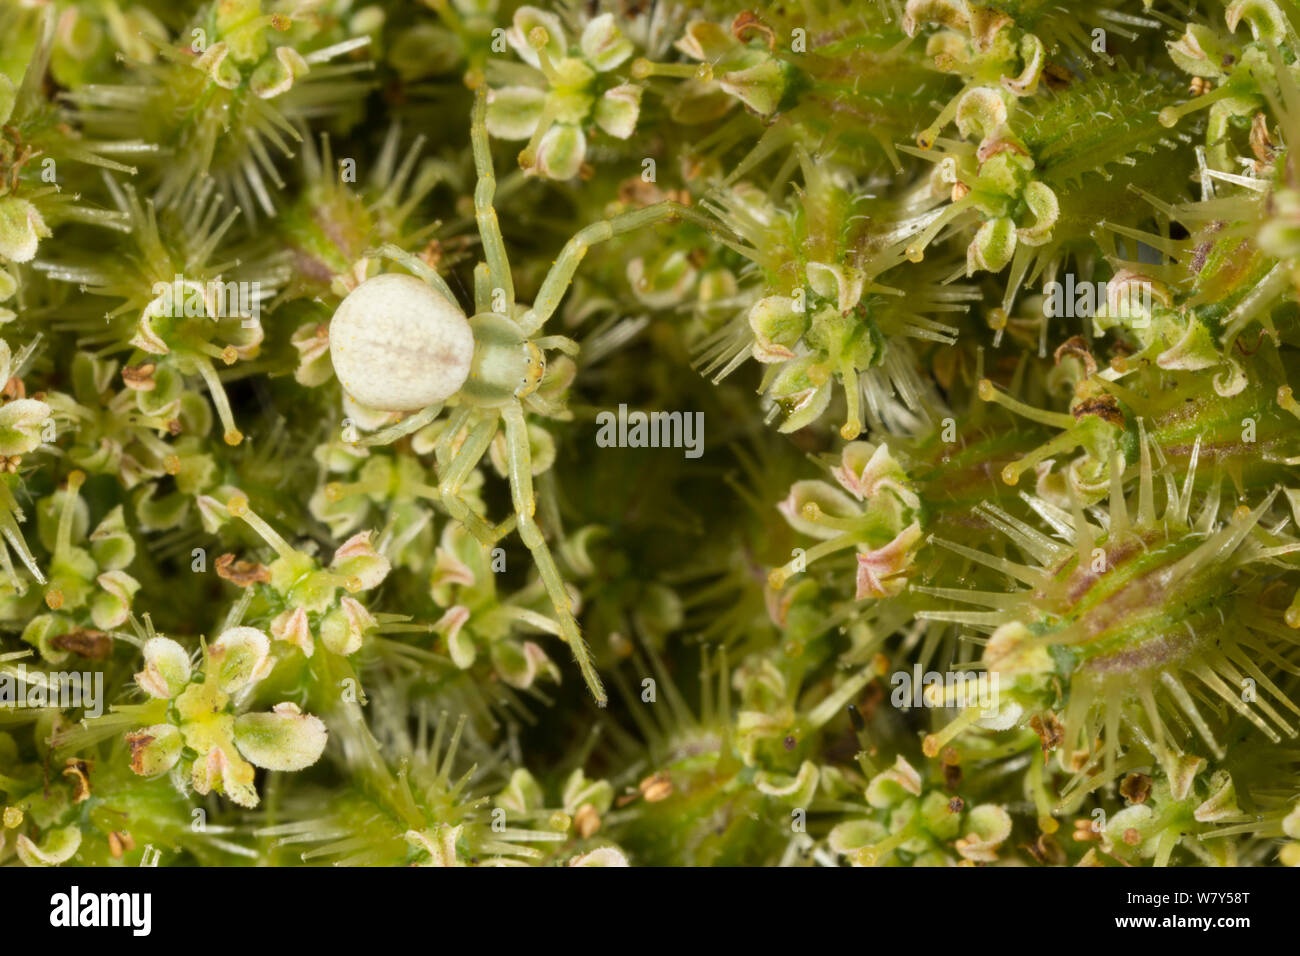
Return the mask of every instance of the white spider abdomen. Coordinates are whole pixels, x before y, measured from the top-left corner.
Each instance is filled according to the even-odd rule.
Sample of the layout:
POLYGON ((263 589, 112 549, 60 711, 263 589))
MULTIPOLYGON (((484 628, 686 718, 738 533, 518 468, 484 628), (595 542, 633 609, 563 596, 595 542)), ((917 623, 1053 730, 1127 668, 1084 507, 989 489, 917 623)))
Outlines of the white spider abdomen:
POLYGON ((332 317, 329 332, 330 351, 335 372, 345 390, 360 404, 383 411, 413 411, 446 399, 459 390, 469 374, 475 345, 468 320, 459 308, 420 279, 395 273, 375 276, 362 283, 345 298, 332 317))

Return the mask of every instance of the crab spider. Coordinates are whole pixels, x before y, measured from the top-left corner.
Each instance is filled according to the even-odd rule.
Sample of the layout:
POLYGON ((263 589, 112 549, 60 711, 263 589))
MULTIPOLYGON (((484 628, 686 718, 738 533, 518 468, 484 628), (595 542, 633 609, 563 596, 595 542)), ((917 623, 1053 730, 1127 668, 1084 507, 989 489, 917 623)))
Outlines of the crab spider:
POLYGON ((474 106, 471 137, 477 180, 473 202, 485 260, 474 270, 474 314, 467 318, 446 282, 422 260, 390 244, 375 251, 405 267, 412 275, 385 273, 364 281, 343 300, 331 320, 329 334, 332 363, 342 387, 360 404, 382 411, 408 413, 399 423, 358 441, 364 445, 384 445, 424 427, 447 409, 447 425, 435 447, 441 501, 449 513, 479 539, 491 544, 515 525, 531 554, 559 619, 556 634, 566 640, 597 703, 604 707, 607 698, 576 623, 566 587, 536 520, 526 411, 552 415, 555 410, 535 395, 545 372, 547 349, 577 354, 578 344, 561 335, 538 335, 558 306, 589 246, 617 235, 663 221, 688 218, 730 245, 722 229, 694 209, 665 201, 588 225, 568 241, 545 277, 531 308, 517 304, 505 246, 493 204, 495 181, 486 128, 486 90, 479 89, 474 106), (503 427, 514 515, 495 528, 471 510, 460 495, 462 486, 503 427), (451 443, 463 431, 466 437, 457 449, 451 443))

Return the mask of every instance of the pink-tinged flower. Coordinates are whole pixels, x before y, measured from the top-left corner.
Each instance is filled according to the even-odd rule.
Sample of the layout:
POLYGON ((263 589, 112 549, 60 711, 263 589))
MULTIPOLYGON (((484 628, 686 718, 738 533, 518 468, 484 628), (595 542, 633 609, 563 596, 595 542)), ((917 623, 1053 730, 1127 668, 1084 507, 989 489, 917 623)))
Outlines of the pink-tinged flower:
POLYGON ((843 450, 840 465, 830 469, 839 484, 861 501, 869 500, 882 488, 889 488, 909 507, 915 508, 919 506, 919 497, 905 484, 907 476, 904 470, 893 458, 887 445, 874 446, 868 442, 850 442, 843 450))
POLYGON ((359 590, 367 590, 380 584, 391 570, 391 564, 385 557, 377 552, 370 543, 371 531, 363 531, 353 536, 343 543, 336 552, 330 568, 350 578, 355 577, 360 583, 359 590))
POLYGON ((890 543, 878 549, 858 554, 857 586, 855 599, 887 597, 897 595, 903 588, 905 581, 901 575, 910 567, 914 557, 913 548, 920 539, 922 534, 919 524, 914 522, 896 536, 890 543))
MULTIPOLYGON (((455 585, 472 587, 476 580, 473 570, 451 551, 438 547, 435 554, 435 564, 432 575, 431 586, 438 592, 455 585)), ((434 598, 442 603, 437 593, 434 598)))
POLYGON ((134 676, 139 687, 154 698, 169 699, 180 693, 190 680, 191 670, 188 654, 180 644, 168 638, 154 637, 145 642, 143 649, 145 668, 134 676))
POLYGON ((314 654, 314 643, 306 610, 300 607, 284 611, 273 620, 270 627, 272 637, 299 647, 305 656, 310 657, 314 654))
POLYGON ((838 518, 849 518, 858 516, 860 512, 854 501, 838 489, 826 482, 818 480, 799 480, 792 485, 789 495, 778 504, 777 508, 795 530, 812 537, 829 540, 841 533, 838 529, 827 526, 809 518, 805 512, 809 505, 814 505, 821 513, 838 518))
POLYGON ((461 630, 471 617, 469 609, 461 605, 455 605, 448 609, 433 626, 434 631, 446 638, 450 655, 457 666, 462 669, 470 668, 476 658, 476 649, 468 633, 462 637, 461 630))

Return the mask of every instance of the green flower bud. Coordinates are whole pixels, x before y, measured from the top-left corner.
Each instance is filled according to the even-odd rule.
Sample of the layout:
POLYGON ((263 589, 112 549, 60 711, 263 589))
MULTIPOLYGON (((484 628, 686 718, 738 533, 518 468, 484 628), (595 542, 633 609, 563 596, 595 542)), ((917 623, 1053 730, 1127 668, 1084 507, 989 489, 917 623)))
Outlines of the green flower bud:
POLYGON ((1241 20, 1245 19, 1255 40, 1279 46, 1290 36, 1295 37, 1284 14, 1273 0, 1234 0, 1225 10, 1225 20, 1230 31, 1235 33, 1241 20))
POLYGON ((778 509, 792 527, 803 534, 825 540, 833 539, 843 533, 838 529, 829 527, 808 518, 804 510, 811 505, 823 513, 836 518, 857 517, 862 509, 845 493, 826 482, 818 480, 800 480, 793 484, 787 497, 778 504, 778 509))
POLYGON ((617 139, 627 139, 634 133, 639 116, 642 88, 633 84, 622 84, 606 91, 601 98, 596 101, 593 120, 604 131, 617 139))
POLYGON ((508 685, 521 689, 530 688, 541 672, 557 681, 561 678, 558 669, 537 643, 529 641, 521 643, 509 639, 493 641, 489 650, 495 671, 508 685))
POLYGON ((1027 184, 1024 191, 1023 198, 1034 218, 1034 225, 1017 229, 1017 237, 1019 241, 1031 246, 1043 245, 1051 239, 1053 229, 1059 216, 1059 204, 1055 193, 1042 182, 1034 181, 1027 184))
POLYGON ((778 430, 783 433, 793 432, 810 424, 820 417, 829 404, 832 390, 830 378, 815 356, 807 356, 784 363, 769 390, 773 399, 786 414, 786 418, 778 430))
POLYGON ((580 47, 586 60, 599 72, 607 72, 614 69, 633 54, 633 46, 620 31, 612 14, 606 13, 592 19, 585 28, 580 39, 580 47))
POLYGON ((102 630, 110 630, 121 626, 127 620, 134 595, 139 590, 140 584, 131 576, 124 571, 114 570, 99 575, 95 580, 102 591, 91 600, 91 617, 96 627, 102 630))
POLYGON ((1219 40, 1217 35, 1210 27, 1197 23, 1189 23, 1179 40, 1165 43, 1171 56, 1180 69, 1193 75, 1213 79, 1224 76, 1223 67, 1224 57, 1229 51, 1219 40))
POLYGON ((302 56, 290 47, 282 46, 275 49, 275 57, 263 61, 254 71, 249 81, 249 87, 255 95, 262 99, 270 99, 289 91, 295 81, 309 72, 309 66, 302 56))
POLYGON ((896 806, 911 796, 919 796, 922 791, 922 781, 920 775, 904 757, 897 756, 893 767, 878 774, 869 781, 865 793, 868 804, 878 809, 884 809, 896 806))
POLYGON ((626 857, 617 847, 608 846, 596 849, 574 858, 569 861, 569 866, 584 867, 625 867, 630 866, 626 857))
POLYGON ((574 125, 564 125, 558 124, 551 127, 542 138, 538 147, 536 167, 539 174, 546 178, 559 181, 567 180, 576 176, 585 157, 586 149, 586 139, 581 129, 574 125))
POLYGON ((7 456, 22 455, 32 451, 42 444, 43 423, 50 418, 51 408, 45 402, 32 399, 15 399, 0 407, 0 455, 7 456))
POLYGON ((538 53, 530 41, 540 35, 533 32, 539 27, 546 34, 543 47, 552 63, 556 63, 566 55, 567 43, 560 20, 555 14, 527 5, 519 8, 514 15, 512 25, 506 32, 506 38, 509 44, 524 61, 536 68, 541 68, 538 53))
POLYGON ((528 86, 511 86, 489 91, 486 118, 487 130, 492 137, 508 140, 526 140, 533 134, 541 117, 546 95, 544 91, 528 86))
POLYGON ((195 68, 208 75, 211 81, 221 87, 231 90, 236 89, 242 81, 242 75, 234 60, 230 55, 230 49, 227 43, 223 41, 212 45, 192 63, 195 68))
MULTIPOLYGON (((1002 807, 992 804, 983 804, 972 809, 967 817, 968 834, 956 843, 957 850, 964 858, 976 862, 996 862, 996 850, 1010 836, 1012 825, 1011 817, 1002 807)), ((1122 815, 1123 811, 1111 820, 1122 815)), ((1151 809, 1146 808, 1149 815, 1151 809)))
POLYGON ((969 245, 967 251, 967 275, 973 275, 976 271, 985 270, 997 273, 1009 263, 1016 247, 1017 234, 1014 222, 1008 218, 998 218, 985 221, 969 245))
POLYGON ((450 655, 457 668, 466 669, 472 666, 476 658, 477 651, 471 635, 463 629, 471 614, 467 608, 457 605, 448 609, 434 625, 434 631, 444 636, 447 641, 450 655))
POLYGON ((110 511, 90 535, 91 551, 98 566, 107 571, 123 569, 133 561, 136 553, 135 543, 125 523, 123 505, 118 505, 110 511))
POLYGON ((784 296, 768 296, 755 303, 748 312, 748 321, 756 339, 753 349, 755 360, 764 363, 782 362, 794 357, 794 347, 808 328, 808 317, 805 311, 796 310, 794 299, 784 296))
POLYGON ((47 833, 39 846, 24 834, 17 837, 16 851, 23 864, 30 867, 43 867, 59 865, 72 858, 79 848, 82 840, 82 835, 78 826, 70 825, 47 833))
POLYGON ((366 590, 379 586, 391 569, 391 564, 385 557, 374 550, 370 543, 371 532, 365 531, 352 536, 337 549, 330 568, 337 573, 355 581, 358 590, 366 590))
MULTIPOLYGON (((534 776, 525 768, 518 768, 512 772, 509 782, 494 798, 495 805, 508 811, 523 815, 540 808, 544 805, 544 795, 534 776)), ((574 772, 581 774, 580 770, 574 772)))
POLYGON ((39 211, 31 202, 12 196, 0 198, 0 257, 15 262, 27 262, 34 258, 40 239, 52 235, 39 211))
MULTIPOLYGON (((253 784, 255 773, 254 767, 236 754, 230 754, 223 748, 214 746, 207 750, 205 756, 195 761, 191 773, 191 782, 197 792, 203 795, 214 791, 224 794, 235 803, 246 808, 256 807, 260 801, 253 784)), ((187 744, 194 745, 187 734, 187 744)))
POLYGON ((817 262, 809 262, 806 269, 808 281, 815 293, 823 298, 834 301, 839 312, 845 314, 856 307, 861 298, 865 282, 865 277, 860 270, 838 264, 828 264, 817 262))
POLYGON ((325 646, 334 653, 344 655, 355 653, 361 647, 365 633, 378 625, 373 616, 355 599, 348 597, 343 597, 340 602, 340 607, 331 611, 322 619, 320 627, 320 637, 325 646))
POLYGON ((143 776, 154 776, 171 770, 180 759, 183 747, 183 739, 180 730, 171 724, 156 724, 128 734, 125 738, 131 750, 131 769, 137 774, 143 776))
POLYGON ((37 649, 42 659, 52 665, 61 665, 69 656, 69 652, 56 648, 52 643, 55 638, 69 632, 73 626, 72 620, 62 615, 50 614, 41 614, 32 618, 23 629, 20 636, 21 640, 37 649))
POLYGON ((761 116, 768 116, 776 112, 785 90, 785 78, 780 65, 775 59, 765 57, 759 62, 744 69, 723 74, 719 79, 719 86, 727 93, 738 98, 748 107, 761 116))
POLYGON ((562 806, 566 813, 573 816, 582 805, 591 805, 598 813, 603 814, 612 806, 614 794, 612 785, 606 780, 589 780, 580 768, 573 771, 566 780, 562 793, 562 806))
POLYGON ((887 828, 876 820, 863 819, 849 821, 837 825, 832 829, 827 838, 828 847, 835 853, 851 857, 862 849, 882 841, 888 834, 887 828))
POLYGON ((682 38, 674 44, 677 49, 696 60, 714 62, 735 49, 738 45, 736 40, 726 28, 719 24, 708 21, 696 20, 688 24, 682 38))
POLYGON ((256 628, 242 626, 226 630, 208 649, 208 666, 217 668, 217 683, 223 692, 232 693, 260 680, 269 672, 272 663, 268 658, 270 647, 268 636, 256 628))
POLYGON ((293 703, 281 703, 268 713, 243 714, 235 720, 234 731, 236 745, 243 756, 256 766, 271 770, 296 771, 311 766, 320 758, 327 741, 327 729, 320 719, 303 713, 293 703))
POLYGON ((778 798, 789 806, 806 807, 811 803, 817 789, 819 777, 818 768, 811 761, 804 761, 796 775, 781 774, 761 771, 755 776, 755 786, 762 793, 778 798))
POLYGON ((144 669, 135 675, 136 684, 150 696, 164 699, 173 697, 182 691, 190 680, 191 670, 188 654, 180 644, 168 638, 156 637, 146 641, 142 650, 145 663, 144 669))

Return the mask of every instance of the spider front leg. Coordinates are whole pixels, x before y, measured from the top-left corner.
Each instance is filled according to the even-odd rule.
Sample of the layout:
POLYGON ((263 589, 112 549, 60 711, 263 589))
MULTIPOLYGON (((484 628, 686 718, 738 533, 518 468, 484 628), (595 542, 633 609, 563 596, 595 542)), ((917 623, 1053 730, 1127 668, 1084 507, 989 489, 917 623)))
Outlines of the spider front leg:
POLYGON ((451 302, 456 302, 455 295, 440 274, 423 260, 391 243, 386 243, 376 248, 365 252, 364 256, 388 259, 402 266, 427 283, 451 302))
POLYGON ((474 195, 476 221, 491 282, 503 292, 505 298, 503 314, 513 316, 515 296, 512 277, 498 218, 493 205, 496 188, 496 180, 489 145, 489 139, 486 126, 487 94, 486 86, 481 86, 477 92, 472 117, 471 140, 477 180, 474 195))
POLYGON ((487 451, 498 430, 496 415, 488 415, 472 427, 458 450, 452 456, 446 468, 440 471, 439 493, 442 504, 451 516, 463 525, 481 542, 488 545, 494 544, 498 537, 486 520, 472 510, 460 494, 461 487, 487 451))
POLYGON ((380 446, 389 444, 417 431, 434 420, 442 410, 444 403, 438 402, 407 416, 398 422, 374 433, 360 438, 354 444, 364 447, 380 446))
POLYGON ((534 517, 536 506, 532 483, 532 466, 527 425, 523 408, 519 400, 512 400, 501 409, 501 416, 505 424, 509 480, 521 538, 530 551, 555 610, 563 637, 570 646, 585 681, 599 707, 606 707, 607 697, 572 612, 572 605, 566 586, 534 517))
POLYGON ((664 201, 588 225, 575 234, 565 245, 545 277, 532 306, 520 319, 521 331, 530 336, 536 333, 555 311, 572 280, 578 266, 591 246, 619 235, 667 220, 684 219, 699 225, 725 245, 736 249, 736 239, 726 234, 722 227, 694 208, 671 201, 664 201))

